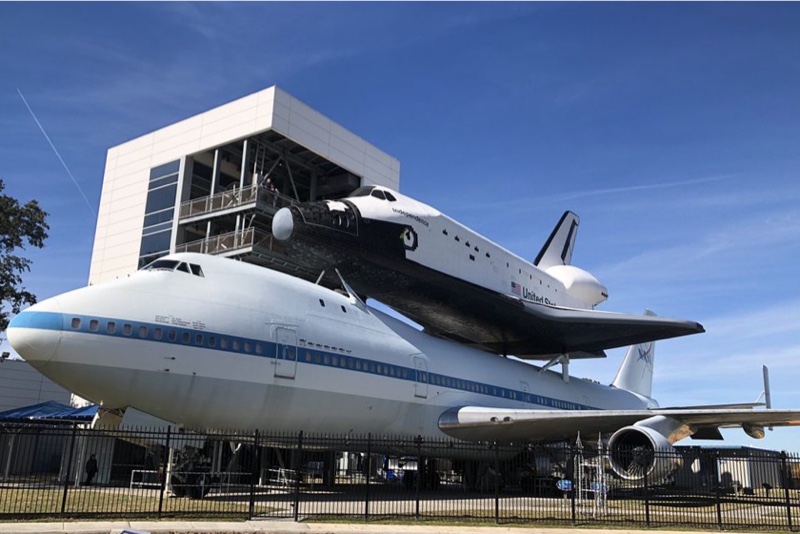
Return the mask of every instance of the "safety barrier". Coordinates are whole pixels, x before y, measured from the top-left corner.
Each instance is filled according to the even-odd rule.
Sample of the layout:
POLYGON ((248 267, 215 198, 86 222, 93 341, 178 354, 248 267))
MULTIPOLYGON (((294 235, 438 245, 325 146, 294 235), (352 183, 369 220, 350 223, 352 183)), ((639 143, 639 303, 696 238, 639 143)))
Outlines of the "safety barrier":
POLYGON ((756 449, 711 449, 688 447, 653 451, 633 450, 614 454, 614 465, 606 450, 585 446, 544 446, 527 443, 475 443, 407 436, 279 434, 262 432, 86 429, 76 425, 61 425, 0 423, 0 519, 51 518, 87 518, 264 517, 296 519, 342 517, 361 520, 395 518, 600 526, 794 530, 800 508, 800 456, 756 449), (621 458, 629 471, 642 473, 637 481, 627 481, 618 474, 621 458))

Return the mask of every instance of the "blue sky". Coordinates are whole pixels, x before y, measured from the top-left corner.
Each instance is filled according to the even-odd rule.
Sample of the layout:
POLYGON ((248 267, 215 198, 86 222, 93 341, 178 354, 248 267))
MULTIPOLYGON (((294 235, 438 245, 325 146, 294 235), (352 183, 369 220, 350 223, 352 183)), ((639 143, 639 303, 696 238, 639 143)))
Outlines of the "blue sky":
MULTIPOLYGON (((648 306, 662 315, 694 319, 706 325, 707 334, 659 343, 654 393, 663 405, 751 401, 761 392, 761 364, 770 365, 775 407, 800 407, 800 288, 796 263, 800 254, 800 5, 795 3, 345 3, 195 3, 52 4, 0 3, 0 175, 9 193, 24 201, 35 197, 50 214, 51 234, 46 250, 29 252, 35 263, 26 285, 42 299, 86 284, 106 151, 109 147, 274 84, 401 160, 401 190, 434 206, 521 255, 533 258, 563 210, 571 209, 582 217, 574 263, 596 274, 610 289, 610 298, 602 309, 638 313, 648 306), (20 89, 89 200, 87 204, 32 119, 16 89, 20 89)), ((728 443, 800 450, 800 430, 777 430, 758 443, 738 431, 727 432, 728 443)), ((574 363, 573 373, 610 382, 623 352, 611 351, 608 360, 574 363)))

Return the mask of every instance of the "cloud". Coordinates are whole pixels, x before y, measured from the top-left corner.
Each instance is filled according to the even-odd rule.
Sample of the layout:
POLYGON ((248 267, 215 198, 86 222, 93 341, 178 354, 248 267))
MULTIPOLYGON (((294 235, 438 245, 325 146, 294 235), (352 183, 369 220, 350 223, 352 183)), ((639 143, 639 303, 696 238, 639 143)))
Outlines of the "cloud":
POLYGON ((636 185, 632 185, 595 189, 590 189, 550 195, 538 195, 534 197, 517 197, 511 200, 496 201, 488 200, 482 203, 468 203, 450 206, 452 210, 504 210, 518 208, 529 210, 531 205, 546 202, 561 202, 584 198, 632 193, 713 183, 731 179, 734 175, 718 175, 695 179, 636 185))

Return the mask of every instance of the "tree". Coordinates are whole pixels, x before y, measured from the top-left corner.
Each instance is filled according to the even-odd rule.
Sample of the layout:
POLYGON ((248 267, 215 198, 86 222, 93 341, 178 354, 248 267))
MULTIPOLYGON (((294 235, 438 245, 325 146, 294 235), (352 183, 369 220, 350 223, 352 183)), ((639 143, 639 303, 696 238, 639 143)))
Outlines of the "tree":
POLYGON ((30 270, 31 261, 16 254, 17 249, 25 249, 25 242, 37 248, 43 248, 49 227, 46 221, 47 213, 40 208, 37 200, 32 200, 22 206, 15 198, 2 194, 5 187, 4 182, 0 179, 0 332, 4 332, 9 324, 9 315, 16 315, 24 305, 36 303, 36 297, 22 285, 22 275, 30 270))

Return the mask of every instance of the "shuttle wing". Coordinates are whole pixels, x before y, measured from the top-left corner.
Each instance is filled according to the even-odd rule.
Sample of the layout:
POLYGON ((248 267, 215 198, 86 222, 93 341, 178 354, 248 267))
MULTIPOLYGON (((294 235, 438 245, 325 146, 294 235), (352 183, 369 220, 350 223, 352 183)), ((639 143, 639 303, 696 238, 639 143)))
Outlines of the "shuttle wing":
POLYGON ((596 353, 605 349, 704 332, 704 328, 698 322, 647 315, 634 315, 610 312, 553 307, 519 299, 533 326, 563 348, 562 352, 580 351, 590 353, 596 353))
POLYGON ((800 426, 800 410, 704 409, 602 410, 553 410, 503 409, 473 406, 449 409, 439 418, 439 428, 445 433, 455 438, 473 441, 552 441, 569 439, 580 432, 586 435, 607 434, 656 416, 663 416, 679 422, 688 427, 689 434, 726 427, 800 426))
POLYGON ((603 350, 704 332, 703 326, 697 322, 661 317, 558 307, 540 303, 514 296, 497 293, 460 281, 455 285, 447 286, 447 281, 454 285, 453 279, 443 280, 438 286, 426 286, 428 293, 440 299, 448 298, 460 311, 459 320, 449 320, 435 306, 409 308, 406 302, 395 302, 378 298, 424 326, 429 333, 454 340, 484 350, 513 355, 525 359, 549 359, 558 354, 569 354, 572 359, 605 357, 603 350))

